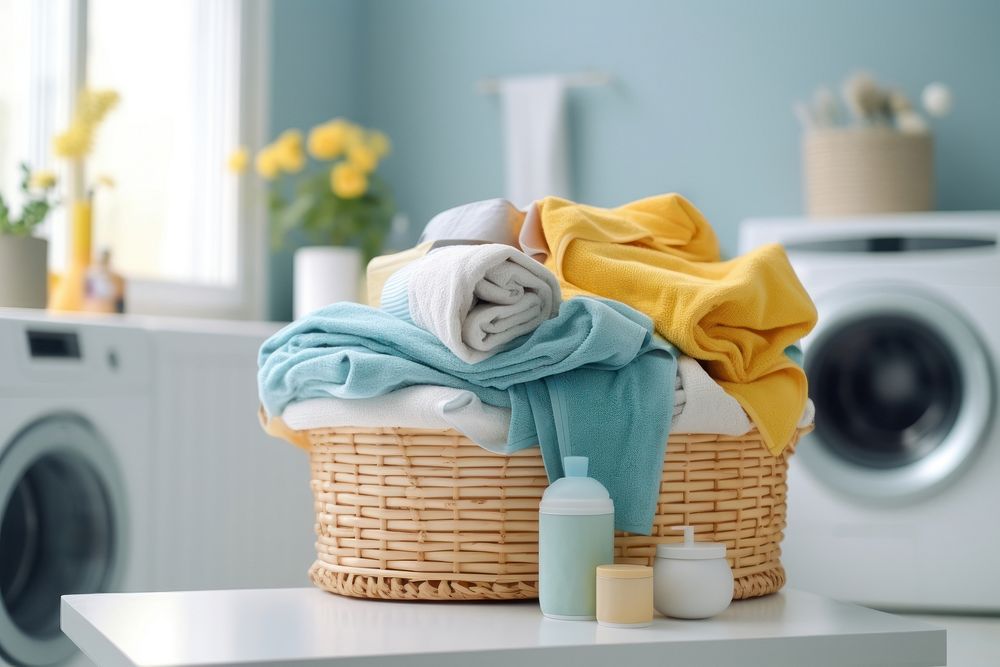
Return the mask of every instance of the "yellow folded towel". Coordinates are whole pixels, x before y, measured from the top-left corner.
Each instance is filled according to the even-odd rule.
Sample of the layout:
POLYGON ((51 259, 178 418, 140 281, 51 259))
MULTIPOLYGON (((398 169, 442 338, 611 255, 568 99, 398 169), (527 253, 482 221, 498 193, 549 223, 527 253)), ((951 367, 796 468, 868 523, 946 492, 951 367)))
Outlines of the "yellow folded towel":
POLYGON ((669 194, 644 199, 615 209, 601 209, 551 197, 537 202, 540 223, 550 252, 545 262, 561 281, 564 299, 579 295, 597 295, 619 300, 651 316, 658 332, 688 355, 703 362, 710 375, 742 405, 757 426, 768 449, 778 455, 790 441, 809 395, 804 371, 785 356, 785 348, 804 337, 816 323, 816 310, 779 245, 769 245, 733 260, 720 261, 717 237, 701 213, 681 195, 669 194))

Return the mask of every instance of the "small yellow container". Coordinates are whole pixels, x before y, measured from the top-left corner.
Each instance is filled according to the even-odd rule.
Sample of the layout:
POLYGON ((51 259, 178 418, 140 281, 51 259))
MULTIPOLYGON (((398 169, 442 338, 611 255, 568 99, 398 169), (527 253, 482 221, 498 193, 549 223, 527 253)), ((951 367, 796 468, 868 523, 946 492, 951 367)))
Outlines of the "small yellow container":
POLYGON ((632 628, 650 626, 653 618, 653 568, 640 565, 617 564, 598 566, 596 572, 596 612, 598 622, 602 625, 611 627, 632 628))

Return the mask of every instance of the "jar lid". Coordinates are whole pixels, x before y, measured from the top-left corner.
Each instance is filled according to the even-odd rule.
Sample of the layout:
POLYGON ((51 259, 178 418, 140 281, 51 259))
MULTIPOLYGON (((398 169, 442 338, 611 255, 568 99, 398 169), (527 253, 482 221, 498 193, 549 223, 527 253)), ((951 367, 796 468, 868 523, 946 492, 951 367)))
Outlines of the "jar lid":
POLYGON ((702 559, 718 559, 725 558, 726 552, 726 545, 721 543, 701 542, 694 542, 694 530, 692 526, 672 526, 671 530, 684 530, 684 542, 679 544, 659 544, 656 549, 656 558, 663 558, 697 560, 702 559))
POLYGON ((597 577, 611 579, 630 579, 649 578, 653 577, 653 570, 650 566, 626 564, 607 564, 596 567, 597 577))
POLYGON ((540 513, 562 515, 602 515, 613 514, 614 506, 607 490, 599 481, 587 476, 588 468, 588 457, 564 457, 563 464, 565 476, 552 483, 544 492, 539 508, 540 513))

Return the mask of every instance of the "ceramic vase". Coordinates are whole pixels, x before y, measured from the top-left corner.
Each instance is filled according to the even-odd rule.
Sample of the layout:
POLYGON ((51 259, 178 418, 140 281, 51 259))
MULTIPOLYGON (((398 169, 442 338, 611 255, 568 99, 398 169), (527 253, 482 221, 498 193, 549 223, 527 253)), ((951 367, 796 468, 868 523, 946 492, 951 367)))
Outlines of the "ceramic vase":
POLYGON ((46 308, 48 279, 47 267, 48 241, 37 238, 0 235, 0 307, 39 308, 46 308))
POLYGON ((74 202, 71 207, 70 252, 66 269, 54 284, 48 306, 50 310, 58 312, 73 312, 83 310, 84 303, 86 275, 91 262, 92 236, 92 205, 89 199, 81 199, 74 202))
POLYGON ((297 249, 294 255, 293 278, 293 315, 297 319, 319 308, 335 302, 348 301, 358 301, 361 288, 362 258, 360 249, 349 247, 321 246, 310 246, 297 249))

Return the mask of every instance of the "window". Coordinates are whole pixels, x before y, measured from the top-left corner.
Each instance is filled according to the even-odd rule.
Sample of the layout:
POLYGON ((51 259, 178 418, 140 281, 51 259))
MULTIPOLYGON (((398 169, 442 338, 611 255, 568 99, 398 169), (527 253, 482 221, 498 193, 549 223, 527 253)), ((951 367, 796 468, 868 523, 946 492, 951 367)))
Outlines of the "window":
POLYGON ((18 0, 0 0, 0 192, 18 208, 20 207, 20 164, 25 161, 35 168, 49 168, 55 166, 48 146, 58 117, 68 114, 71 87, 69 66, 58 66, 69 61, 68 4, 48 1, 18 0))
POLYGON ((0 73, 0 127, 0 190, 7 198, 14 198, 18 183, 17 166, 19 160, 31 157, 27 140, 29 73, 21 66, 23 54, 28 52, 29 32, 17 28, 29 24, 25 17, 30 9, 25 2, 0 2, 0 73))
MULTIPOLYGON (((262 313, 263 219, 256 201, 225 168, 226 157, 237 145, 259 145, 263 127, 265 45, 261 43, 266 6, 263 1, 204 0, 0 0, 0 185, 5 193, 16 190, 13 171, 22 155, 38 166, 55 165, 48 150, 52 135, 67 125, 78 85, 115 89, 122 100, 101 127, 87 165, 87 185, 94 193, 94 249, 110 248, 115 268, 129 279, 129 311, 232 317, 258 316, 262 313), (93 188, 101 175, 111 177, 115 186, 93 188), (22 138, 21 143, 4 141, 9 136, 22 138)), ((53 216, 49 228, 51 265, 56 272, 66 265, 65 214, 53 216)))

